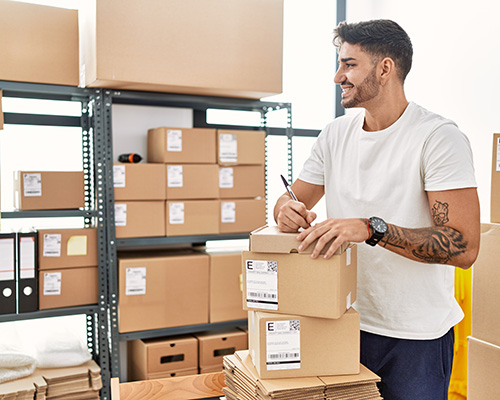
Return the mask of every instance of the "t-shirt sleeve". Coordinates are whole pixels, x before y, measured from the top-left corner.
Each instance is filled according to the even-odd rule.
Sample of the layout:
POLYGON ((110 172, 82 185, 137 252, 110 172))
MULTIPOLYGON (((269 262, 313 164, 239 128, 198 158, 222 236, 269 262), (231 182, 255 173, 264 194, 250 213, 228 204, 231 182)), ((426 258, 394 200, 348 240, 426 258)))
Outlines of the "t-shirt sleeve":
POLYGON ((327 150, 326 145, 326 133, 324 129, 319 135, 311 150, 311 154, 310 155, 304 164, 302 169, 298 177, 298 179, 311 184, 320 185, 324 185, 324 171, 325 167, 324 160, 325 160, 324 155, 327 150))
POLYGON ((434 130, 429 136, 425 144, 422 156, 422 171, 424 183, 424 189, 427 191, 437 191, 477 187, 473 161, 473 156, 469 140, 464 133, 459 130, 457 126, 451 123, 445 123, 434 130))

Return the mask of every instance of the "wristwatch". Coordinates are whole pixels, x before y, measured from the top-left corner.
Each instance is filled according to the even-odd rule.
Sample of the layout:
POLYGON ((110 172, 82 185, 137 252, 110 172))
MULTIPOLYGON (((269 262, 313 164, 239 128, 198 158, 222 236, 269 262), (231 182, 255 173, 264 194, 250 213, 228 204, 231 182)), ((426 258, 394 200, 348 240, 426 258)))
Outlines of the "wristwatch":
POLYGON ((369 225, 373 232, 371 237, 364 242, 369 245, 374 246, 384 237, 388 229, 387 225, 384 220, 378 217, 371 217, 369 220, 369 225))

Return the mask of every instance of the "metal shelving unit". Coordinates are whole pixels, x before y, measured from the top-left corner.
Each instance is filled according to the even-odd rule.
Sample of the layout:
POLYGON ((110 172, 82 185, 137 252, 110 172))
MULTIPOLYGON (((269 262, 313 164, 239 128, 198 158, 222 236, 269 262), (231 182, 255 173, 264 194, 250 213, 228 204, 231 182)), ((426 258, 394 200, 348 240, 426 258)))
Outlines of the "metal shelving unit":
POLYGON ((65 86, 0 81, 0 87, 3 91, 3 97, 9 97, 31 99, 76 101, 81 104, 82 112, 80 117, 70 116, 13 113, 4 113, 4 124, 13 124, 47 126, 78 127, 82 129, 82 143, 83 167, 85 182, 85 205, 84 209, 66 210, 17 211, 2 213, 1 218, 35 218, 80 217, 84 219, 84 225, 88 227, 92 226, 97 228, 98 238, 98 304, 94 305, 44 310, 28 313, 4 315, 0 316, 0 322, 16 321, 74 315, 86 315, 86 323, 87 345, 95 361, 100 365, 103 384, 101 399, 110 399, 110 377, 109 360, 107 290, 107 243, 104 198, 105 185, 102 178, 103 170, 103 159, 106 154, 105 144, 100 135, 100 130, 92 128, 94 124, 93 115, 96 102, 94 90, 65 86))

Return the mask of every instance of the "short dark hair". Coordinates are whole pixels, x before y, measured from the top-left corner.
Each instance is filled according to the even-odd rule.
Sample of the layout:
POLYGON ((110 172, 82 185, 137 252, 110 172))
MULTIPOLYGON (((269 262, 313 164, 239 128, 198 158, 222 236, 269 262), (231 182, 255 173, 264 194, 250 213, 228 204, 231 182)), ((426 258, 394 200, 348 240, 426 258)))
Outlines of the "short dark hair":
POLYGON ((395 63, 398 73, 399 78, 404 81, 411 68, 412 62, 413 49, 411 41, 407 33, 395 22, 391 20, 381 19, 354 23, 341 22, 334 31, 334 36, 333 43, 339 49, 344 42, 351 44, 359 44, 363 50, 378 58, 390 57, 395 63))

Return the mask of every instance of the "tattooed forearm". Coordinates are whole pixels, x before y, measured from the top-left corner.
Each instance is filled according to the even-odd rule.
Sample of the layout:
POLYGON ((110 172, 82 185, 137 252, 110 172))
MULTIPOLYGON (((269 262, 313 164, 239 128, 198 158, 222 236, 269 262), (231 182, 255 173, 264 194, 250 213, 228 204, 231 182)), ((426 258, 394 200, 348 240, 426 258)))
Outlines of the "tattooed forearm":
POLYGON ((411 229, 401 228, 390 224, 382 245, 385 247, 392 247, 401 249, 398 253, 405 251, 409 253, 416 259, 426 263, 433 263, 446 264, 455 257, 465 253, 467 247, 467 243, 460 232, 448 227, 442 226, 436 226, 427 228, 411 229))

